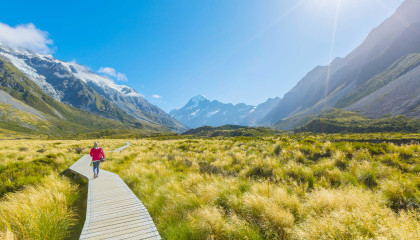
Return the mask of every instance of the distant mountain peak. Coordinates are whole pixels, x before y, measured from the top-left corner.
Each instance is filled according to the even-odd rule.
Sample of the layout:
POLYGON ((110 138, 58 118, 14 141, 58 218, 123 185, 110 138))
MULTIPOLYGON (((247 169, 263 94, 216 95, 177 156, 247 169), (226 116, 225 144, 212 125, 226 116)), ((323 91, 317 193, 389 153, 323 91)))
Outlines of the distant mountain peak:
POLYGON ((190 99, 190 101, 195 102, 200 102, 205 100, 209 100, 208 99, 205 95, 200 94, 198 95, 197 95, 190 99))
POLYGON ((195 96, 189 100, 187 104, 183 107, 187 107, 189 109, 195 108, 204 102, 209 101, 206 97, 207 96, 201 95, 197 95, 195 96))
POLYGON ((227 124, 246 125, 253 125, 277 104, 280 100, 280 98, 269 98, 266 102, 256 106, 249 105, 242 103, 235 104, 229 103, 223 103, 216 100, 211 101, 203 95, 197 95, 189 100, 187 104, 181 108, 170 111, 170 115, 182 123, 189 127, 198 127, 206 125, 211 126, 219 126, 227 124))

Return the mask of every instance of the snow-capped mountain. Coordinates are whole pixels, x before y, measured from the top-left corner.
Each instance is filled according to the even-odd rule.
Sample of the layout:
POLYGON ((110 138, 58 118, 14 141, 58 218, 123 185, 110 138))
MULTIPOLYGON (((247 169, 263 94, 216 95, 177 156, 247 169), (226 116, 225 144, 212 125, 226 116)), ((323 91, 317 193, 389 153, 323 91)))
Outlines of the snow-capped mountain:
POLYGON ((0 55, 7 59, 30 79, 36 83, 43 91, 55 99, 66 104, 109 118, 123 121, 129 118, 133 118, 155 124, 164 125, 177 131, 186 130, 183 125, 156 106, 151 104, 140 94, 128 86, 116 84, 113 80, 105 76, 98 75, 86 67, 74 62, 66 62, 56 59, 50 55, 43 55, 24 49, 10 48, 0 44, 0 55))
POLYGON ((280 98, 269 99, 264 103, 257 106, 248 105, 241 103, 234 105, 230 103, 222 103, 216 100, 211 101, 202 95, 197 95, 189 100, 187 104, 180 109, 175 109, 170 111, 170 115, 188 127, 195 128, 202 126, 219 126, 227 124, 253 126, 273 108, 280 100, 280 98))

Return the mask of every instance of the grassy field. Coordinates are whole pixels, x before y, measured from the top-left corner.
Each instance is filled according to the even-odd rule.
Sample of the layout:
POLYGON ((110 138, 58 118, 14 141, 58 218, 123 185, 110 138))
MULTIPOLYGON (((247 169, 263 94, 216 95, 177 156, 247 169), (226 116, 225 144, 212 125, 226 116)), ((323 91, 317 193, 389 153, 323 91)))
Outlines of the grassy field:
MULTIPOLYGON (((128 140, 133 144, 121 153, 108 153, 106 162, 101 167, 119 174, 146 206, 164 239, 420 239, 420 134, 376 134, 328 135, 284 134, 270 137, 201 138, 175 139, 169 138, 128 140)), ((0 203, 0 238, 35 239, 70 239, 81 219, 76 215, 84 206, 80 202, 82 186, 60 173, 91 148, 93 140, 74 141, 70 140, 19 140, 13 141, 7 140, 0 147, 0 178, 2 189, 0 203)), ((124 145, 124 140, 109 140, 99 141, 106 151, 124 145)))
MULTIPOLYGON (((347 142, 343 139, 375 140, 384 139, 399 140, 402 136, 374 134, 370 135, 319 135, 315 136, 301 135, 287 135, 263 138, 237 138, 170 140, 163 141, 145 140, 133 141, 133 145, 122 153, 113 155, 104 167, 119 174, 129 185, 144 203, 155 221, 162 236, 167 239, 366 239, 420 239, 420 175, 419 143, 399 145, 392 143, 347 142)), ((420 138, 415 133, 411 138, 420 138)))
MULTIPOLYGON (((93 144, 93 140, 75 141, 71 140, 59 141, 35 140, 2 140, 0 147, 0 239, 78 239, 75 232, 80 232, 84 217, 78 215, 85 209, 84 200, 86 191, 82 184, 71 179, 66 174, 62 174, 72 163, 88 152, 93 144)), ((114 149, 124 144, 124 140, 102 140, 102 147, 106 150, 114 149)))

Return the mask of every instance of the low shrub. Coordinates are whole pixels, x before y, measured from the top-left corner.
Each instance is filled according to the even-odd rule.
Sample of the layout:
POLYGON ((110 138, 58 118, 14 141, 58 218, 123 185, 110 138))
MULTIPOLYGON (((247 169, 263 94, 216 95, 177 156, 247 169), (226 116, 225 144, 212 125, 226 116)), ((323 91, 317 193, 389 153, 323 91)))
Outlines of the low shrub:
POLYGON ((224 170, 221 167, 212 165, 212 164, 205 162, 200 162, 199 165, 199 169, 201 173, 214 174, 224 174, 224 170))
POLYGON ((0 182, 2 183, 0 186, 0 197, 4 195, 5 193, 20 190, 26 185, 30 185, 39 183, 43 177, 50 174, 52 170, 50 166, 43 164, 39 161, 33 161, 35 162, 23 163, 13 163, 6 166, 0 167, 0 182))
POLYGON ((28 151, 28 148, 26 147, 21 147, 20 146, 19 151, 24 152, 28 151))
POLYGON ((265 179, 268 178, 272 178, 273 176, 273 170, 270 168, 266 166, 253 166, 255 167, 251 167, 249 171, 248 171, 246 175, 247 177, 256 178, 261 178, 265 179))
POLYGON ((387 205, 392 209, 397 212, 401 210, 416 209, 420 209, 420 192, 417 186, 411 182, 409 182, 405 179, 400 179, 393 180, 386 180, 382 182, 380 187, 383 195, 385 197, 387 205))
POLYGON ((76 147, 75 149, 74 147, 74 151, 78 154, 81 154, 84 149, 85 148, 80 147, 76 147))

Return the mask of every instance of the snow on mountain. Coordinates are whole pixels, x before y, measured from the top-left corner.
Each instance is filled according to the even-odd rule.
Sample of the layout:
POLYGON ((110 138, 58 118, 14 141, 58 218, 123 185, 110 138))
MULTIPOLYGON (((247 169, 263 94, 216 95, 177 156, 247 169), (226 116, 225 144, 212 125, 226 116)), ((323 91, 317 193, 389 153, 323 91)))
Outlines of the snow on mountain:
MULTIPOLYGON (((17 49, 12 49, 8 48, 3 45, 0 45, 0 55, 6 58, 23 73, 30 79, 34 82, 45 92, 56 100, 60 101, 62 97, 62 93, 55 90, 53 86, 47 82, 44 76, 38 74, 36 70, 27 64, 23 58, 16 57, 17 53, 18 54, 28 57, 32 57, 34 53, 30 53, 29 51, 25 51, 17 49)), ((44 58, 46 57, 40 54, 40 57, 44 58)))
POLYGON ((98 75, 88 68, 84 66, 78 64, 74 62, 61 62, 61 64, 67 68, 69 72, 72 72, 74 76, 87 83, 91 82, 102 88, 116 91, 126 96, 133 97, 142 97, 142 95, 138 93, 133 89, 127 86, 121 85, 116 84, 113 80, 105 76, 98 75))
POLYGON ((200 104, 200 102, 207 100, 209 100, 203 95, 199 95, 195 96, 196 97, 191 98, 187 105, 188 105, 187 109, 192 109, 196 107, 200 104))
POLYGON ((111 79, 105 76, 99 75, 88 68, 74 62, 64 62, 56 59, 50 55, 43 55, 27 50, 12 48, 0 45, 0 55, 6 58, 21 71, 39 86, 45 93, 62 102, 106 117, 117 118, 121 118, 121 114, 110 105, 111 103, 126 113, 139 120, 167 126, 177 131, 181 131, 186 129, 183 125, 156 106, 151 104, 139 93, 127 86, 117 84, 111 79))
POLYGON ((207 113, 207 117, 211 117, 211 116, 216 114, 220 111, 218 110, 214 111, 209 113, 207 113))
POLYGON ((67 78, 71 76, 74 76, 86 83, 93 83, 103 88, 111 89, 117 91, 126 96, 138 97, 142 97, 142 95, 138 93, 133 89, 124 85, 118 85, 111 79, 105 76, 98 75, 88 68, 75 62, 64 62, 56 59, 51 55, 44 55, 36 53, 26 49, 10 48, 0 44, 0 54, 7 58, 10 61, 21 71, 45 91, 49 91, 48 94, 52 95, 56 94, 55 99, 60 100, 59 94, 55 90, 53 86, 47 82, 45 77, 38 74, 35 68, 26 63, 26 61, 37 58, 51 64, 58 64, 63 66, 67 69, 69 74, 61 74, 57 71, 54 75, 60 78, 67 78))
POLYGON ((219 126, 227 124, 244 125, 256 125, 256 122, 272 109, 280 100, 279 98, 269 99, 264 103, 257 106, 253 106, 240 103, 235 105, 231 104, 222 103, 216 100, 211 101, 202 95, 197 95, 189 100, 187 104, 180 109, 175 109, 170 112, 170 115, 188 127, 195 128, 207 125, 210 126, 219 126))

